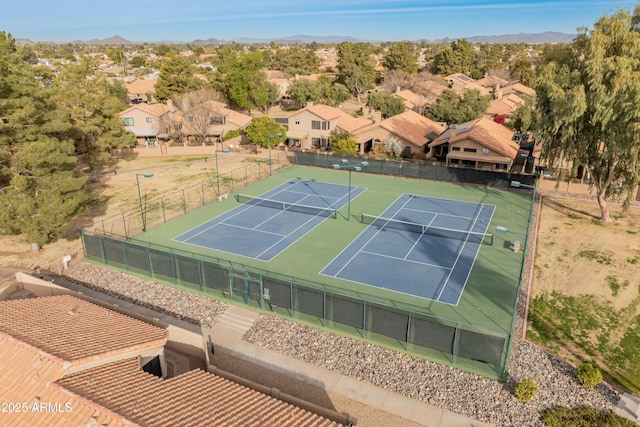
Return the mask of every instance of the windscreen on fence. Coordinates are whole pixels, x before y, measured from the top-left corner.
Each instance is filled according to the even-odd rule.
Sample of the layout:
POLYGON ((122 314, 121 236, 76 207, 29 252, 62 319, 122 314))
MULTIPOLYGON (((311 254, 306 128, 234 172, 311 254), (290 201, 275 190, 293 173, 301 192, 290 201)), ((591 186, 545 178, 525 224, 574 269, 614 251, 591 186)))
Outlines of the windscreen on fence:
POLYGON ((458 331, 457 356, 490 364, 496 366, 501 366, 503 352, 505 345, 505 338, 461 329, 458 331))
POLYGON ((351 300, 341 296, 333 295, 327 295, 326 300, 326 319, 363 330, 364 324, 364 303, 356 300, 351 300))
POLYGON ((199 287, 201 282, 200 277, 198 263, 197 261, 191 258, 176 255, 174 257, 176 266, 177 274, 177 279, 181 282, 183 282, 195 285, 199 287))
POLYGON ((223 291, 229 291, 230 282, 229 269, 221 267, 221 266, 206 262, 202 262, 203 280, 203 285, 208 288, 223 291))
POLYGON ((112 263, 118 263, 116 264, 126 265, 126 263, 122 246, 124 242, 109 238, 104 238, 103 241, 103 246, 106 258, 112 263))
POLYGON ((280 307, 291 308, 291 283, 283 281, 273 278, 269 278, 265 276, 262 280, 264 297, 266 303, 280 307))
POLYGON ((292 309, 291 316, 295 318, 295 312, 316 317, 322 325, 345 331, 340 325, 354 328, 364 333, 364 337, 373 341, 380 340, 379 335, 397 340, 403 349, 409 349, 419 354, 430 354, 423 348, 436 350, 453 356, 451 360, 457 366, 457 357, 485 363, 502 376, 505 371, 506 355, 509 336, 478 329, 426 314, 411 312, 398 307, 392 307, 362 299, 339 294, 278 278, 259 272, 198 259, 107 237, 82 234, 87 258, 173 283, 179 283, 202 289, 214 289, 224 294, 231 292, 247 304, 251 303, 271 311, 274 307, 292 309))
POLYGON ((173 264, 172 254, 164 252, 159 250, 153 249, 149 249, 149 255, 152 271, 153 276, 158 276, 167 278, 171 279, 175 279, 175 274, 173 264))
POLYGON ((149 260, 147 254, 147 248, 138 246, 137 245, 125 244, 124 249, 127 265, 130 267, 150 273, 150 269, 149 260))
POLYGON ((369 331, 393 338, 400 341, 405 342, 407 338, 408 318, 408 314, 405 310, 403 313, 389 310, 389 309, 370 304, 368 304, 367 309, 368 313, 366 325, 369 331))
POLYGON ((300 312, 321 318, 324 318, 324 294, 322 293, 297 286, 293 288, 294 294, 294 309, 300 312))
POLYGON ((102 243, 103 239, 101 237, 90 235, 83 233, 82 235, 82 239, 84 246, 86 256, 90 257, 94 257, 103 259, 105 258, 102 247, 102 243))
POLYGON ((424 318, 417 316, 413 316, 411 320, 410 329, 409 342, 413 344, 434 349, 444 353, 453 354, 454 341, 456 330, 455 326, 449 326, 443 323, 438 322, 433 319, 424 318))
POLYGON ((523 174, 491 170, 485 170, 447 165, 434 159, 424 160, 406 160, 372 159, 367 156, 361 157, 348 157, 331 155, 315 152, 294 152, 294 164, 331 168, 336 164, 340 164, 342 159, 346 159, 350 163, 358 163, 366 160, 369 165, 363 168, 362 172, 447 182, 471 183, 482 185, 507 188, 511 187, 511 181, 515 179, 524 184, 531 185, 535 184, 535 176, 530 174, 523 174))

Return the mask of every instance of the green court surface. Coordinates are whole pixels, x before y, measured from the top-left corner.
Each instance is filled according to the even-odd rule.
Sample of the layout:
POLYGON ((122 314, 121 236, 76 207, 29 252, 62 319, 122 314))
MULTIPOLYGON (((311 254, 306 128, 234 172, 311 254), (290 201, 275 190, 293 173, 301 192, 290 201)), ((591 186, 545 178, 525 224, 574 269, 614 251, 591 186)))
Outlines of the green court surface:
MULTIPOLYGON (((362 172, 352 172, 350 185, 367 188, 365 192, 353 199, 350 208, 351 218, 347 219, 348 205, 338 211, 337 219, 327 219, 270 261, 266 262, 178 242, 171 239, 239 205, 233 197, 211 203, 133 237, 131 241, 157 248, 169 248, 203 259, 210 259, 269 273, 320 289, 331 291, 401 309, 432 315, 442 319, 488 330, 493 333, 511 335, 520 277, 532 200, 530 192, 508 191, 471 185, 461 185, 369 174, 362 172), (403 193, 420 195, 495 205, 496 209, 487 233, 494 234, 492 246, 482 245, 459 303, 455 306, 318 274, 326 266, 368 226, 360 222, 361 214, 379 215, 403 193), (521 242, 521 250, 515 253, 511 246, 517 241, 521 242), (498 226, 507 233, 495 232, 498 226)), ((243 194, 258 196, 294 178, 299 178, 346 185, 349 181, 349 171, 299 166, 292 166, 281 170, 272 176, 242 189, 243 194)))

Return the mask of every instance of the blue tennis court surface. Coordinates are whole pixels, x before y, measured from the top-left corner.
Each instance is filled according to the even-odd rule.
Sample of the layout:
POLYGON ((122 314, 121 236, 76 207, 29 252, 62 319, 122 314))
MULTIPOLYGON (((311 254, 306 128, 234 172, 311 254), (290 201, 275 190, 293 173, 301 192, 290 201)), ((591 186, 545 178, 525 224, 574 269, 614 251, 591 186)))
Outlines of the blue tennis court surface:
MULTIPOLYGON (((335 212, 347 204, 349 197, 349 186, 308 180, 294 179, 254 199, 250 199, 224 214, 210 220, 173 239, 181 242, 265 261, 271 260, 326 219, 335 216, 335 212)), ((359 187, 351 187, 351 200, 361 194, 366 189, 359 187)))
POLYGON ((363 216, 363 221, 370 224, 361 234, 328 265, 322 270, 321 274, 372 286, 388 289, 457 306, 481 245, 492 242, 492 236, 485 234, 496 207, 491 205, 445 199, 403 194, 379 217, 363 216))

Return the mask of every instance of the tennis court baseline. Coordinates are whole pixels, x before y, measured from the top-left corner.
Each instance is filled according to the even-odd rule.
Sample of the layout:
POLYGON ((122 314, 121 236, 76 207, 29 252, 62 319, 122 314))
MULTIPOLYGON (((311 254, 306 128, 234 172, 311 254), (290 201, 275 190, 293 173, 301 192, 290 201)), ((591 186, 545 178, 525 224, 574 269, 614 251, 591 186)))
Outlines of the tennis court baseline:
POLYGON ((496 207, 492 205, 408 194, 403 194, 379 217, 363 214, 361 220, 369 225, 356 239, 322 270, 321 274, 363 284, 391 290, 457 306, 481 245, 492 244, 493 236, 486 233, 496 207))
MULTIPOLYGON (((336 217, 336 211, 346 205, 349 199, 349 186, 295 178, 276 188, 257 197, 238 194, 235 199, 242 204, 231 210, 196 227, 174 238, 173 240, 211 249, 264 261, 270 261, 326 219, 336 217)), ((351 187, 350 192, 351 200, 361 194, 366 189, 361 187, 351 187)))

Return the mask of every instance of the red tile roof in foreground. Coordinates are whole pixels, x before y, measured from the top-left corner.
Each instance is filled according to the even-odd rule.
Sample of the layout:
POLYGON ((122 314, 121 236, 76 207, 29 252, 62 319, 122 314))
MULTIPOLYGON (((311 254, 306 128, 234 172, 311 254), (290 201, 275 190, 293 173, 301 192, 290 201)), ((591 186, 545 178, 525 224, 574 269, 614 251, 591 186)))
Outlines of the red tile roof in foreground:
POLYGON ((87 398, 135 423, 148 427, 216 425, 216 427, 239 426, 309 427, 340 426, 337 422, 220 377, 201 370, 193 370, 165 381, 141 370, 137 358, 115 362, 67 376, 56 383, 60 387, 70 392, 87 398))
POLYGON ((166 344, 168 331, 72 296, 58 296, 26 299, 0 302, 0 335, 6 335, 37 348, 48 354, 69 362, 85 360, 89 358, 97 358, 104 355, 124 352, 166 344))
POLYGON ((56 360, 52 360, 36 348, 0 333, 0 397, 4 405, 0 414, 0 426, 107 426, 112 427, 130 425, 125 419, 91 402, 75 398, 51 384, 63 375, 64 367, 56 360))

